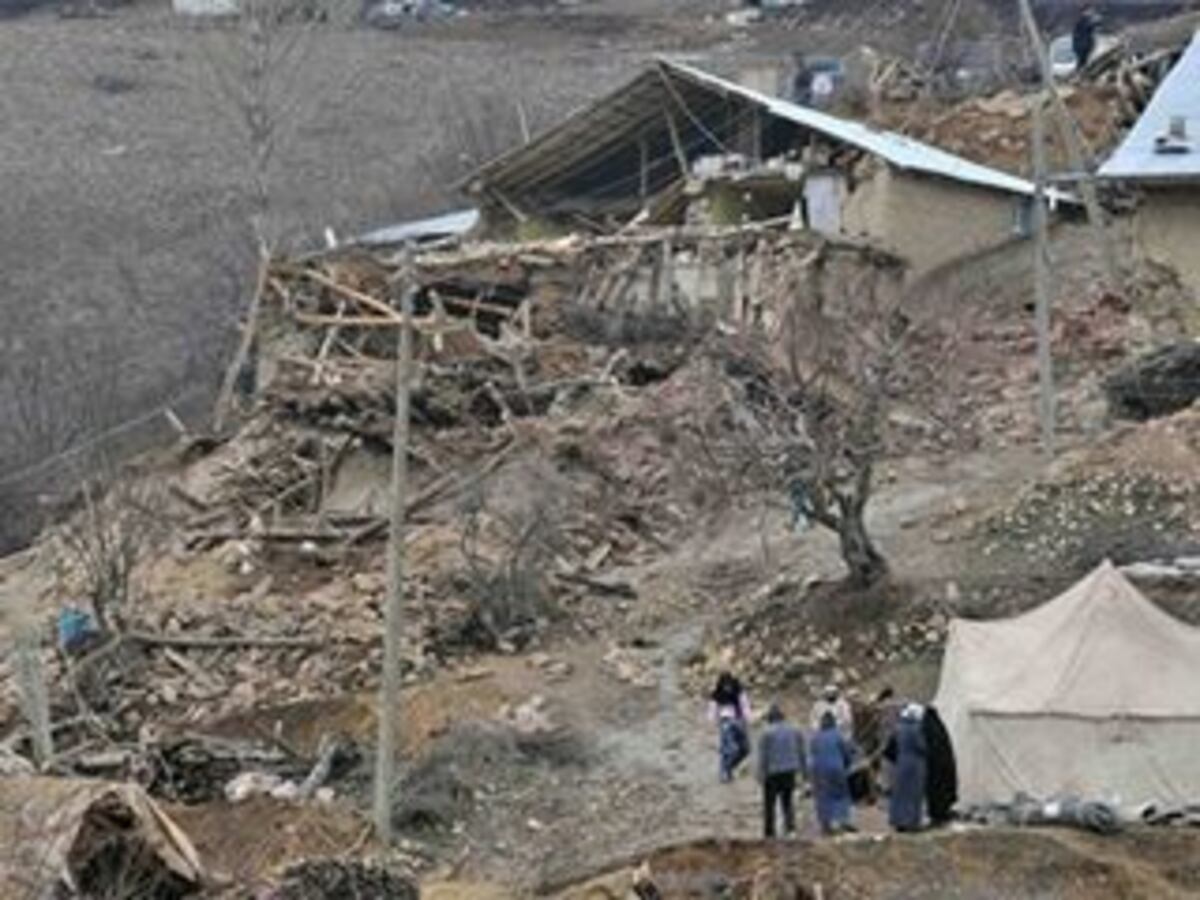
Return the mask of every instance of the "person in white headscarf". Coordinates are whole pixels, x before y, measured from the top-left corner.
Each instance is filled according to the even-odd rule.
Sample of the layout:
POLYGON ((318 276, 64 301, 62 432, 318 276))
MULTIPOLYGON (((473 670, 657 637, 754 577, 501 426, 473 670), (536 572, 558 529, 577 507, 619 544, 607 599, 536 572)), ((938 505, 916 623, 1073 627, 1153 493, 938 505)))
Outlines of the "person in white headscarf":
POLYGON ((850 704, 842 695, 837 685, 831 683, 824 688, 821 696, 813 706, 810 716, 810 731, 815 733, 821 730, 823 720, 826 714, 831 714, 835 720, 837 729, 845 740, 852 741, 854 737, 854 727, 853 714, 850 704))

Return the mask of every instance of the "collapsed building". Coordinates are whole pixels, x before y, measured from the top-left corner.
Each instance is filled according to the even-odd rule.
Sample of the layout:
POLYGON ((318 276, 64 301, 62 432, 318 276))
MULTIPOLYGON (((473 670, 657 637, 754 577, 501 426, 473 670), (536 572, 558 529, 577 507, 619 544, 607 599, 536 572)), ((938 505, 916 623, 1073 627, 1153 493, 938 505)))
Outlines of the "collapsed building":
POLYGON ((1158 88, 1150 103, 1125 140, 1099 170, 1102 179, 1124 182, 1141 190, 1141 201, 1135 215, 1135 251, 1144 259, 1176 269, 1187 288, 1200 295, 1200 259, 1195 252, 1200 243, 1200 38, 1198 34, 1158 88))
MULTIPOLYGON (((1009 244, 1026 236, 1035 189, 1030 181, 965 159, 916 140, 763 94, 681 63, 659 60, 634 80, 568 118, 530 142, 481 167, 466 184, 490 229, 527 236, 578 230, 605 232, 642 224, 673 225, 702 223, 728 225, 781 220, 828 236, 871 243, 905 259, 913 279, 952 263, 1009 244)), ((1053 193, 1052 205, 1067 198, 1053 193)))

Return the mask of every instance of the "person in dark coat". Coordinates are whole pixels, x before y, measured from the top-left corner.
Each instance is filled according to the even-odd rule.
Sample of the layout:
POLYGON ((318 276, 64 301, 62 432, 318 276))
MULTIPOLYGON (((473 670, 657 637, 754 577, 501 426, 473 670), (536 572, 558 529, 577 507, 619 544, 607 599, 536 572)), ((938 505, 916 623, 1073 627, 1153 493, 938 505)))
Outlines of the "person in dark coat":
POLYGON ((926 784, 926 801, 930 822, 934 827, 946 824, 953 816, 953 808, 958 798, 958 785, 956 759, 950 735, 936 708, 932 706, 926 706, 922 720, 922 730, 926 748, 927 771, 926 784))
POLYGON ((1090 60, 1095 48, 1095 35, 1099 20, 1093 8, 1086 6, 1075 24, 1072 33, 1072 46, 1076 60, 1076 72, 1082 71, 1087 65, 1090 60))
POLYGON ((719 775, 722 782, 731 781, 738 767, 749 756, 750 744, 748 725, 751 713, 747 694, 740 681, 728 671, 722 671, 710 696, 709 716, 719 727, 719 775))
POLYGON ((807 769, 803 735, 800 730, 786 720, 780 708, 773 703, 766 714, 767 727, 759 738, 758 749, 758 777, 763 789, 764 836, 772 839, 776 833, 776 807, 781 810, 785 834, 795 834, 794 796, 797 776, 806 777, 807 769))
POLYGON ((812 737, 810 747, 810 774, 817 819, 823 834, 854 830, 851 821, 852 801, 849 782, 849 773, 854 754, 852 746, 839 730, 837 720, 833 712, 826 712, 822 718, 819 731, 812 737))
POLYGON ((918 705, 910 704, 901 714, 892 744, 884 754, 893 764, 891 791, 889 799, 889 824, 899 832, 917 831, 922 826, 926 787, 926 748, 921 719, 922 711, 918 705))

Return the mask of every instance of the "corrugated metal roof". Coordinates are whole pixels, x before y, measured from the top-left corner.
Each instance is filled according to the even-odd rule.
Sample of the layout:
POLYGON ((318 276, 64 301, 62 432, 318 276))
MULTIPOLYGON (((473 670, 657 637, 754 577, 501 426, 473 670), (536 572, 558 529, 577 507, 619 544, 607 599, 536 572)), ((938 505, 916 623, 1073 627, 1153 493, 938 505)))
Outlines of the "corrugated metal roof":
MULTIPOLYGON (((756 106, 768 114, 882 158, 895 167, 1001 191, 1031 196, 1036 188, 1031 181, 960 157, 897 133, 877 129, 755 91, 683 63, 660 58, 656 68, 640 74, 633 81, 591 105, 577 111, 544 134, 482 166, 468 181, 469 185, 518 194, 538 184, 546 184, 577 167, 589 166, 635 138, 639 131, 662 117, 663 109, 675 106, 671 91, 687 85, 691 90, 756 106)), ((1051 191, 1056 200, 1070 200, 1069 195, 1051 191)))
POLYGON ((1126 138, 1099 171, 1101 177, 1113 179, 1166 181, 1200 179, 1200 33, 1197 33, 1181 58, 1160 85, 1146 109, 1126 138), (1180 116, 1185 118, 1191 152, 1175 153, 1156 152, 1156 139, 1167 132, 1171 119, 1180 116))
POLYGON ((769 96, 686 65, 663 60, 663 64, 676 73, 718 91, 739 96, 762 107, 771 114, 873 154, 901 169, 925 173, 1007 192, 1032 195, 1036 186, 1030 181, 963 158, 935 147, 894 132, 878 130, 860 122, 844 119, 821 111, 769 96))

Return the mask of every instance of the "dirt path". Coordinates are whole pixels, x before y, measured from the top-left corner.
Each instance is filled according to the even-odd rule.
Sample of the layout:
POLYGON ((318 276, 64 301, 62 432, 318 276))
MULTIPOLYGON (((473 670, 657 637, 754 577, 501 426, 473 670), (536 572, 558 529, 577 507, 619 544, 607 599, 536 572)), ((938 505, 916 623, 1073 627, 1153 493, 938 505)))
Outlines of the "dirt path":
POLYGON ((703 621, 693 621, 668 631, 660 638, 661 656, 655 713, 650 719, 606 736, 602 744, 607 764, 621 771, 641 771, 668 782, 686 802, 686 809, 680 817, 680 837, 749 837, 760 827, 758 790, 752 774, 753 756, 729 785, 718 782, 718 752, 716 731, 707 719, 702 699, 690 695, 683 686, 682 672, 686 659, 699 648, 704 631, 703 621))
MULTIPOLYGON (((558 707, 575 710, 573 723, 599 751, 597 768, 587 780, 594 785, 635 784, 629 807, 589 835, 588 856, 593 863, 624 858, 651 846, 705 839, 756 839, 761 833, 761 797, 753 772, 753 755, 732 784, 720 784, 717 773, 717 735, 706 715, 706 703, 685 680, 686 663, 702 646, 708 626, 722 622, 725 598, 763 576, 761 539, 755 512, 730 515, 719 534, 712 534, 655 565, 654 587, 638 604, 663 607, 663 614, 630 624, 629 632, 650 648, 642 652, 654 685, 650 688, 615 683, 610 672, 595 664, 605 651, 598 647, 577 647, 571 652, 579 664, 574 676, 547 694, 558 707), (674 601, 682 584, 691 595, 690 609, 674 601), (618 705, 626 707, 620 716, 611 712, 618 705)), ((882 488, 871 513, 874 530, 904 576, 946 577, 946 553, 922 536, 929 529, 911 525, 953 513, 954 506, 981 503, 1010 486, 1029 467, 1026 451, 968 457, 949 467, 917 459, 896 464, 895 480, 882 488)), ((815 530, 796 541, 779 524, 773 552, 776 569, 835 578, 841 568, 834 539, 815 530)), ((790 716, 803 722, 811 698, 797 695, 781 697, 752 696, 758 711, 773 699, 781 699, 790 716)), ((802 837, 817 836, 811 801, 797 796, 798 827, 802 837)), ((879 810, 859 810, 857 823, 866 832, 884 831, 883 815, 879 810)), ((545 868, 559 872, 559 862, 548 860, 545 868)))

